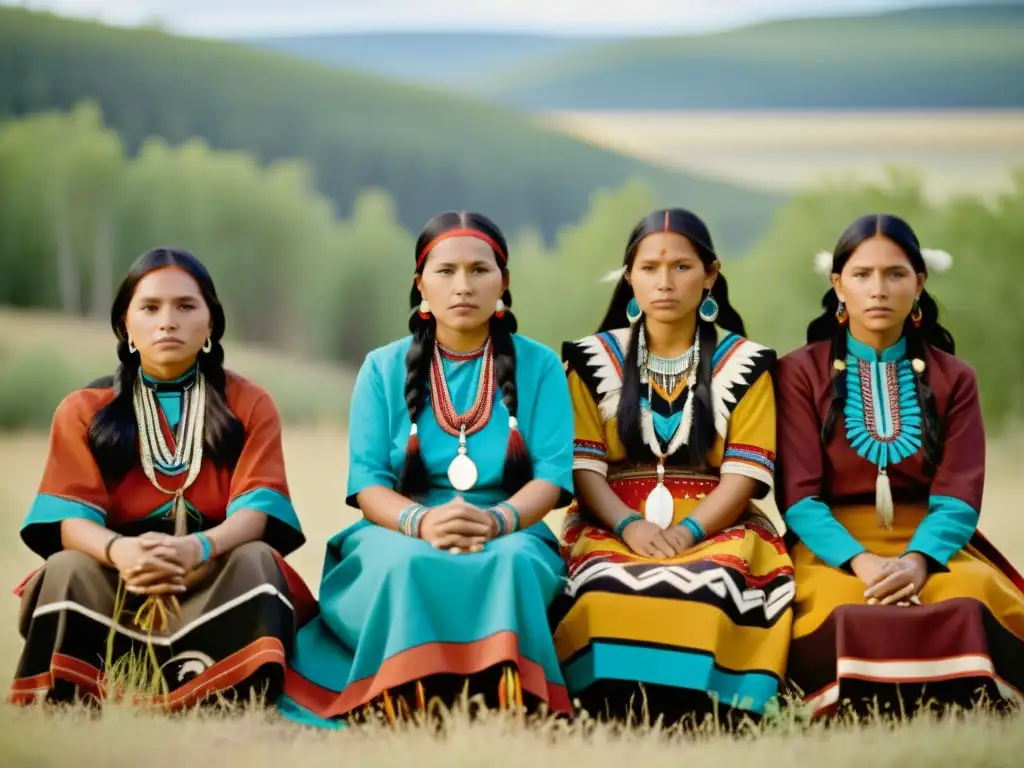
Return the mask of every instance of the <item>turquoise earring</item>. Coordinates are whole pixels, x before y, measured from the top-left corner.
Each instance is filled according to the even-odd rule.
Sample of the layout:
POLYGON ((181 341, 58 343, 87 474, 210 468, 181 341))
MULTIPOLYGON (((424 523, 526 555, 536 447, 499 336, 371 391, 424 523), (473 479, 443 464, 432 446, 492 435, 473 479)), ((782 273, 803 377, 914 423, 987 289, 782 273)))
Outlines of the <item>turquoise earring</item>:
POLYGON ((627 319, 631 325, 636 323, 642 315, 642 312, 637 302, 635 297, 631 299, 626 308, 627 319))
POLYGON ((717 319, 719 312, 719 305, 709 291, 699 306, 699 315, 702 320, 709 323, 713 323, 717 319))

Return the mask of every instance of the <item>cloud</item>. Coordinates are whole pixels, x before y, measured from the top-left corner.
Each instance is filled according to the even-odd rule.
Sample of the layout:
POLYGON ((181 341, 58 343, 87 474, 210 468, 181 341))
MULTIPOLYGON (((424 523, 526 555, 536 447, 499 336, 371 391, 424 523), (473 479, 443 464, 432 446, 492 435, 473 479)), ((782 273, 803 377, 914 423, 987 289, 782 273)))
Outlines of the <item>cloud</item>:
POLYGON ((277 34, 301 32, 418 29, 485 29, 499 31, 554 31, 568 33, 644 33, 696 31, 720 28, 762 19, 797 15, 867 11, 917 4, 933 4, 923 0, 712 0, 287 0, 63 0, 0 0, 0 3, 20 5, 122 25, 159 22, 170 29, 190 34, 215 36, 277 34))

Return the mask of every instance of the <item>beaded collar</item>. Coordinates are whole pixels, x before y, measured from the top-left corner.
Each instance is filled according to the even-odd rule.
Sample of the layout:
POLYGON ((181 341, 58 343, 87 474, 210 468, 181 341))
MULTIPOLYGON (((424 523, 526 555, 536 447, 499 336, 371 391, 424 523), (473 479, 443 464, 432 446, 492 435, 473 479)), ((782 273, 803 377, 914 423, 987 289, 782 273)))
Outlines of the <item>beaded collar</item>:
POLYGON ((879 353, 847 334, 847 399, 844 413, 847 439, 857 453, 883 470, 917 453, 921 448, 922 416, 911 362, 906 357, 907 344, 905 339, 879 353))

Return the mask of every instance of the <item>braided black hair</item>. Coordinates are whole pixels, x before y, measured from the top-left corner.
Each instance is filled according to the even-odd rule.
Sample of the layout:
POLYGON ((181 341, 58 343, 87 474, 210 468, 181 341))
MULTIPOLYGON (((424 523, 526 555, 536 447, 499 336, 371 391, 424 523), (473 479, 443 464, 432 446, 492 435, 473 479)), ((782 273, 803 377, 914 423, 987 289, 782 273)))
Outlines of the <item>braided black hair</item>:
MULTIPOLYGON (((425 407, 428 391, 428 382, 436 335, 436 320, 432 314, 423 317, 417 310, 423 297, 414 283, 410 296, 411 311, 409 326, 413 339, 406 356, 405 400, 410 420, 413 425, 398 485, 398 491, 410 497, 424 493, 429 489, 430 481, 419 447, 415 426, 425 407)), ((492 244, 498 266, 506 275, 508 252, 506 240, 495 223, 482 214, 464 211, 441 213, 427 222, 417 240, 415 253, 417 261, 416 274, 421 273, 428 257, 431 244, 439 237, 458 229, 465 229, 480 233, 492 244)), ((516 418, 518 413, 518 395, 516 381, 516 356, 513 336, 517 331, 517 321, 511 311, 512 297, 507 289, 502 296, 506 309, 502 317, 492 316, 490 320, 490 335, 493 348, 495 382, 510 417, 516 418)), ((510 430, 502 483, 504 490, 512 495, 533 478, 532 462, 518 427, 510 430)))
MULTIPOLYGON (((837 422, 843 417, 847 394, 847 326, 837 318, 839 299, 831 287, 822 298, 823 313, 809 324, 807 331, 807 343, 830 340, 830 358, 833 368, 832 396, 829 411, 822 426, 821 439, 825 445, 832 439, 837 422)), ((839 274, 858 247, 866 241, 878 237, 885 237, 898 246, 906 255, 916 273, 927 275, 927 268, 917 236, 906 221, 892 214, 870 214, 857 219, 844 230, 833 252, 831 274, 839 274)), ((924 361, 927 345, 955 355, 955 341, 950 332, 940 324, 938 306, 925 289, 917 300, 920 316, 916 324, 910 316, 905 320, 903 332, 907 342, 907 354, 913 360, 924 361)), ((922 440, 926 469, 930 474, 941 459, 943 437, 934 394, 930 386, 928 369, 924 365, 921 370, 914 369, 915 384, 922 412, 922 440)))

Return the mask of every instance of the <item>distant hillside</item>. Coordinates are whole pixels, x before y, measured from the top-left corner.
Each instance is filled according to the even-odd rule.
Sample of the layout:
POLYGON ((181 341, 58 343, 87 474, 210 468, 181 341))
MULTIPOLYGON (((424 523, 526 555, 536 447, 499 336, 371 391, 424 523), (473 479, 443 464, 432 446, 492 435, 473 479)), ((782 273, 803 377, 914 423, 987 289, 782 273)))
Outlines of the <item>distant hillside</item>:
POLYGON ((716 35, 626 41, 540 59, 495 78, 478 79, 473 86, 504 103, 536 109, 590 110, 629 109, 926 109, 1024 107, 1024 5, 972 6, 909 10, 874 16, 775 22, 716 35))
POLYGON ((536 110, 683 109, 802 109, 973 108, 1024 107, 1024 3, 988 1, 869 15, 778 21, 718 34, 678 37, 615 39, 468 34, 332 35, 255 40, 250 43, 329 63, 474 93, 484 98, 536 110))
POLYGON ((347 214, 360 191, 370 187, 386 188, 396 200, 402 223, 415 232, 432 213, 449 208, 475 208, 489 213, 511 233, 530 225, 551 238, 558 228, 581 218, 595 189, 621 185, 633 177, 647 180, 659 202, 692 205, 702 210, 733 252, 749 245, 766 226, 778 198, 661 169, 534 125, 529 116, 491 105, 227 43, 186 39, 151 30, 124 30, 15 9, 0 9, 0 118, 56 108, 66 110, 86 99, 98 102, 108 125, 117 130, 132 152, 147 137, 158 134, 174 144, 199 135, 213 147, 249 150, 264 162, 285 157, 305 157, 315 173, 318 186, 347 214))
POLYGON ((529 64, 539 58, 581 52, 601 43, 615 42, 607 38, 489 33, 460 33, 375 32, 354 34, 332 34, 243 39, 239 42, 336 66, 414 83, 428 84, 451 88, 488 73, 497 73, 529 64))

